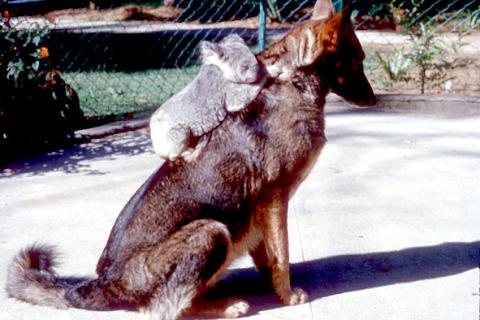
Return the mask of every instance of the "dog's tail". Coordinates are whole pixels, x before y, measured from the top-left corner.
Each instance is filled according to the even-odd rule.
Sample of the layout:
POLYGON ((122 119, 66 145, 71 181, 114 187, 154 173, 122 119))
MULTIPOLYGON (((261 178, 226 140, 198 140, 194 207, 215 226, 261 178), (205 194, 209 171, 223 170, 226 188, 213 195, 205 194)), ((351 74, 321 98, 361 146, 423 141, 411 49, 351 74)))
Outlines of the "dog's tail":
POLYGON ((7 294, 11 297, 34 304, 50 306, 61 309, 65 309, 70 307, 95 310, 111 310, 111 303, 105 299, 98 285, 98 279, 59 278, 54 271, 56 256, 53 246, 41 245, 36 244, 21 251, 14 259, 10 265, 8 270, 6 288, 7 294))

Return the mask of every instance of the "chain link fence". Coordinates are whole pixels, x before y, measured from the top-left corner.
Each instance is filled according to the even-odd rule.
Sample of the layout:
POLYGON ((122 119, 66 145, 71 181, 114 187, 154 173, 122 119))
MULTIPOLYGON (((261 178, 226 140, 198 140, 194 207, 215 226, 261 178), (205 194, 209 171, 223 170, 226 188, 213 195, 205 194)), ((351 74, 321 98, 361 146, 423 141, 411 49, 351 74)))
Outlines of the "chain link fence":
MULTIPOLYGON (((191 81, 198 70, 197 44, 203 40, 216 41, 231 33, 239 33, 254 50, 260 50, 286 32, 294 25, 309 18, 314 0, 211 0, 115 1, 1 0, 2 29, 17 32, 31 33, 29 40, 36 46, 38 58, 23 68, 52 68, 60 71, 61 76, 79 95, 81 108, 86 114, 95 116, 112 114, 122 116, 151 111, 191 81), (48 30, 40 36, 37 30, 48 30)), ((447 95, 480 95, 480 4, 478 0, 436 0, 346 1, 338 0, 333 2, 338 10, 350 2, 355 9, 353 16, 360 40, 367 54, 365 68, 368 76, 377 92, 420 93, 447 95)), ((6 61, 12 50, 22 50, 21 43, 0 49, 0 64, 8 65, 11 77, 16 61, 6 61)))

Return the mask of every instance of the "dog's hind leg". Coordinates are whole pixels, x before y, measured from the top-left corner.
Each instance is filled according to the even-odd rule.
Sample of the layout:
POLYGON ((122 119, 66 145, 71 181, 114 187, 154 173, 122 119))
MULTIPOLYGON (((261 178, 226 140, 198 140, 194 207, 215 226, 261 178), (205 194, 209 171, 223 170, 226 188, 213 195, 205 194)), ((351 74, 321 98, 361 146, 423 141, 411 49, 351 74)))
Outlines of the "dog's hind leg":
POLYGON ((152 288, 153 295, 143 311, 150 314, 151 318, 157 320, 173 320, 178 318, 183 311, 191 305, 192 299, 204 291, 210 279, 219 272, 227 261, 228 253, 231 247, 231 240, 230 235, 225 225, 219 222, 212 220, 203 219, 194 221, 186 225, 172 235, 166 240, 143 251, 139 256, 140 260, 136 259, 133 267, 142 268, 144 279, 130 279, 131 283, 138 281, 152 288))

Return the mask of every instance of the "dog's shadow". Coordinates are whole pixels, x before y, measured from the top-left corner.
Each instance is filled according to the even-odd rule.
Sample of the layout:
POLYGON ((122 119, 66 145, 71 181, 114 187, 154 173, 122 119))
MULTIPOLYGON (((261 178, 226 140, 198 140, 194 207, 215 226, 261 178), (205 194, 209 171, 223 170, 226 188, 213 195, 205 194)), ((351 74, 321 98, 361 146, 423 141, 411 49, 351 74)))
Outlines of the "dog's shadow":
MULTIPOLYGON (((302 288, 308 292, 311 301, 324 297, 352 291, 389 285, 443 277, 460 273, 480 267, 480 241, 469 243, 445 243, 433 246, 409 248, 397 251, 336 256, 299 263, 291 264, 292 286, 302 288)), ((282 306, 278 298, 272 293, 272 289, 263 283, 258 273, 252 268, 234 270, 211 291, 209 295, 213 298, 218 297, 232 296, 241 298, 249 302, 251 307, 249 314, 259 313, 259 311, 282 306)))

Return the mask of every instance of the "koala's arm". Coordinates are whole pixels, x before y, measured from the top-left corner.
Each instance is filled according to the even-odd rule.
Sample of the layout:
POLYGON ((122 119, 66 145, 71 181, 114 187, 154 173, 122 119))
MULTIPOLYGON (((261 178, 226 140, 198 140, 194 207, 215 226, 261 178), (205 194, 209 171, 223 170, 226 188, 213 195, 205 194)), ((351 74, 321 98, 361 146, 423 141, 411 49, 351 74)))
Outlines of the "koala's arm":
POLYGON ((256 99, 262 88, 265 81, 261 81, 253 84, 245 84, 229 82, 225 85, 225 107, 228 112, 236 112, 242 110, 252 102, 256 99))
POLYGON ((150 121, 150 132, 154 151, 160 158, 173 160, 179 156, 188 149, 190 138, 190 131, 180 124, 175 122, 175 119, 169 118, 167 114, 158 110, 152 117, 150 121))
POLYGON ((195 147, 195 143, 198 138, 208 133, 214 129, 225 119, 227 112, 225 109, 225 84, 221 70, 217 67, 213 65, 204 65, 195 79, 185 88, 166 102, 153 114, 150 122, 152 143, 156 154, 163 158, 173 159, 179 157, 184 157, 193 153, 196 154, 199 149, 195 147))
POLYGON ((199 137, 215 129, 226 117, 225 102, 225 83, 223 79, 222 71, 216 66, 212 65, 204 65, 201 69, 196 84, 189 93, 188 99, 185 103, 191 107, 187 109, 189 113, 184 115, 183 119, 189 119, 187 123, 194 137, 199 137))

